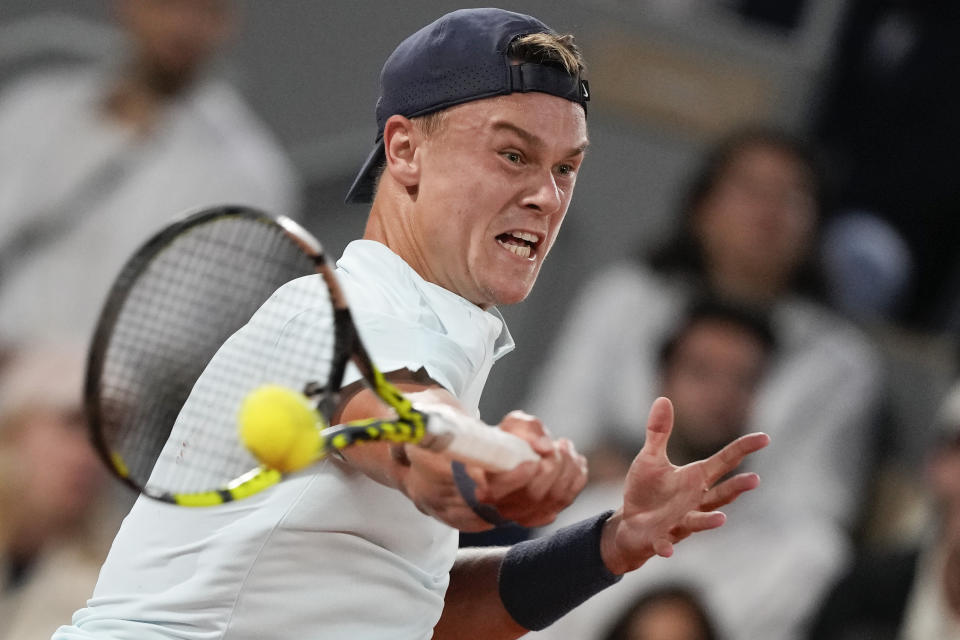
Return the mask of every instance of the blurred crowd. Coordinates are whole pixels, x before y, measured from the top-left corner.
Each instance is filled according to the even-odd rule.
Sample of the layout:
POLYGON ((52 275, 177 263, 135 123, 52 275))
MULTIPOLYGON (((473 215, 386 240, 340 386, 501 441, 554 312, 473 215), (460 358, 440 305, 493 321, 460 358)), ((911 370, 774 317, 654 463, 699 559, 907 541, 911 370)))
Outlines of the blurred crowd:
POLYGON ((299 215, 300 182, 280 145, 232 86, 211 72, 215 60, 238 27, 234 0, 115 0, 110 9, 126 40, 122 57, 97 64, 47 68, 16 77, 0 88, 0 401, 0 638, 27 640, 49 637, 89 596, 120 517, 133 501, 109 482, 88 440, 82 401, 85 350, 111 282, 129 256, 155 230, 186 211, 226 203, 248 204, 295 217, 299 215))
MULTIPOLYGON (((727 526, 681 545, 672 559, 658 558, 534 637, 587 640, 884 640, 947 640, 960 637, 960 396, 957 336, 960 324, 960 187, 952 174, 958 157, 960 82, 954 72, 960 11, 944 0, 851 2, 819 109, 801 131, 748 122, 712 142, 685 184, 677 185, 673 235, 659 247, 591 272, 531 381, 526 409, 541 417, 555 435, 570 437, 590 459, 591 483, 555 527, 616 504, 624 471, 640 446, 646 412, 655 396, 667 395, 677 408, 670 458, 677 465, 709 455, 745 431, 763 430, 773 442, 752 464, 763 480, 761 490, 731 507, 727 526)), ((300 218, 302 183, 283 150, 234 88, 211 72, 211 64, 238 28, 231 0, 116 0, 112 12, 127 38, 126 56, 96 68, 28 74, 0 87, 0 638, 45 638, 84 602, 128 499, 107 482, 86 436, 82 406, 83 354, 113 275, 148 234, 184 210, 233 201, 300 218)), ((511 530, 500 541, 542 533, 511 530)))

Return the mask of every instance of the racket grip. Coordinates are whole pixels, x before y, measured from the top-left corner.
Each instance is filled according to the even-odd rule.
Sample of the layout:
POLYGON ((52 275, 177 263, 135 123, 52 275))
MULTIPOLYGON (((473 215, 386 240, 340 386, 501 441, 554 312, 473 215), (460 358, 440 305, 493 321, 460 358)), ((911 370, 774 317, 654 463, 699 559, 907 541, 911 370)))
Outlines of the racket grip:
POLYGON ((500 429, 468 416, 447 405, 417 405, 417 409, 428 416, 427 429, 431 435, 436 437, 435 445, 430 447, 444 452, 454 459, 467 463, 473 463, 491 471, 509 471, 524 462, 540 460, 540 456, 531 447, 527 441, 500 429))

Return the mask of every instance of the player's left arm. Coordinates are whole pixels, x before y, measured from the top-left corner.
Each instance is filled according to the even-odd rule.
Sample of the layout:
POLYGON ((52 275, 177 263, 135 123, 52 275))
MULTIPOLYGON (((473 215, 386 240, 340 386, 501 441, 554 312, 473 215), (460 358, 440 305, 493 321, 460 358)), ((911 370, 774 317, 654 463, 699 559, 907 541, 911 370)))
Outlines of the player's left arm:
POLYGON ((519 638, 530 631, 515 620, 506 609, 499 594, 498 583, 499 570, 508 549, 487 547, 485 548, 461 549, 450 575, 450 583, 445 596, 445 605, 440 619, 434 630, 433 640, 458 640, 470 638, 481 638, 494 640, 519 638))
POLYGON ((623 504, 615 511, 600 514, 545 537, 519 543, 508 549, 462 550, 452 571, 442 616, 435 628, 434 638, 441 640, 478 637, 494 640, 518 638, 530 630, 541 630, 596 593, 616 582, 622 574, 639 568, 655 555, 667 557, 673 554, 673 545, 694 533, 722 526, 726 516, 717 510, 758 485, 760 479, 752 472, 726 477, 749 455, 767 445, 769 437, 757 432, 737 439, 709 458, 680 467, 671 464, 666 455, 666 445, 673 427, 673 405, 663 397, 654 403, 647 422, 645 444, 632 463, 624 484, 623 504))

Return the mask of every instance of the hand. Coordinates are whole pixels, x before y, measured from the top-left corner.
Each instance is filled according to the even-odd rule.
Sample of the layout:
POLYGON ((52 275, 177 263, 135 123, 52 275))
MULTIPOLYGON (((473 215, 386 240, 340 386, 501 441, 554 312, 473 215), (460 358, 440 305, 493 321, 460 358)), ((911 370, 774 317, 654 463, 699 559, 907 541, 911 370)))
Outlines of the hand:
POLYGON ((655 555, 669 557, 673 552, 673 545, 693 533, 718 527, 725 522, 725 514, 715 510, 732 502, 742 493, 758 486, 760 477, 753 473, 744 473, 719 481, 738 466, 746 456, 766 446, 770 442, 767 434, 755 433, 740 437, 709 458, 680 467, 671 464, 666 455, 667 442, 673 427, 673 406, 667 398, 658 398, 652 406, 648 420, 644 445, 629 469, 625 483, 623 504, 604 525, 601 541, 601 553, 607 567, 617 575, 637 568, 655 555))
POLYGON ((494 506, 502 517, 527 527, 543 526, 553 521, 561 510, 568 507, 587 483, 587 460, 577 452, 572 442, 565 438, 553 440, 541 421, 535 417, 520 411, 513 411, 501 421, 499 427, 528 441, 534 450, 542 457, 537 464, 527 463, 512 471, 497 474, 487 473, 483 491, 477 490, 476 496, 479 501, 494 506), (532 467, 532 471, 523 467, 532 467))
MULTIPOLYGON (((475 485, 474 494, 477 501, 494 507, 503 518, 528 527, 542 526, 553 521, 561 510, 570 504, 587 482, 586 461, 567 439, 552 440, 539 419, 516 410, 504 418, 499 427, 526 440, 541 457, 539 461, 524 463, 511 471, 496 473, 485 471, 477 466, 467 465, 465 470, 475 485)), ((403 491, 422 511, 464 531, 478 531, 492 528, 492 524, 478 516, 466 503, 452 479, 448 459, 408 445, 403 451, 410 467, 403 475, 403 491)))
MULTIPOLYGON (((491 529, 494 525, 477 514, 465 498, 455 478, 451 460, 447 455, 433 452, 413 445, 394 445, 392 450, 404 468, 399 471, 400 489, 420 511, 461 531, 473 532, 491 529)), ((467 465, 466 471, 475 486, 485 490, 486 476, 482 469, 467 465)), ((532 477, 536 464, 526 463, 511 472, 522 482, 532 477)))
MULTIPOLYGON (((499 427, 528 441, 541 458, 538 462, 527 462, 508 472, 492 473, 469 464, 464 468, 476 486, 474 493, 477 500, 495 507, 504 518, 532 527, 550 523, 560 510, 570 504, 586 483, 586 462, 567 440, 552 441, 539 419, 521 412, 513 412, 504 418, 499 427)), ((465 500, 455 481, 449 457, 416 446, 373 443, 345 450, 342 454, 349 464, 375 481, 400 490, 423 512, 462 531, 483 531, 495 526, 479 516, 465 500)), ((370 390, 364 389, 352 395, 340 411, 339 418, 343 422, 372 417, 389 417, 391 413, 370 390)), ((458 401, 443 388, 393 380, 414 404, 425 405, 446 404, 461 410, 458 401)))

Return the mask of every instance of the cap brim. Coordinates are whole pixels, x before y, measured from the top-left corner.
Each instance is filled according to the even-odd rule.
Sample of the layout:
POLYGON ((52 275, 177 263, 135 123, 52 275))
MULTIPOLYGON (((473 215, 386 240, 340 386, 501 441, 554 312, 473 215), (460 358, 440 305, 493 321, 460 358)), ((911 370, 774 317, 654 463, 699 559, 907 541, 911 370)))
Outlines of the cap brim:
POLYGON ((382 138, 380 138, 367 158, 345 197, 345 203, 368 203, 372 202, 376 186, 378 170, 385 158, 384 145, 382 138))

